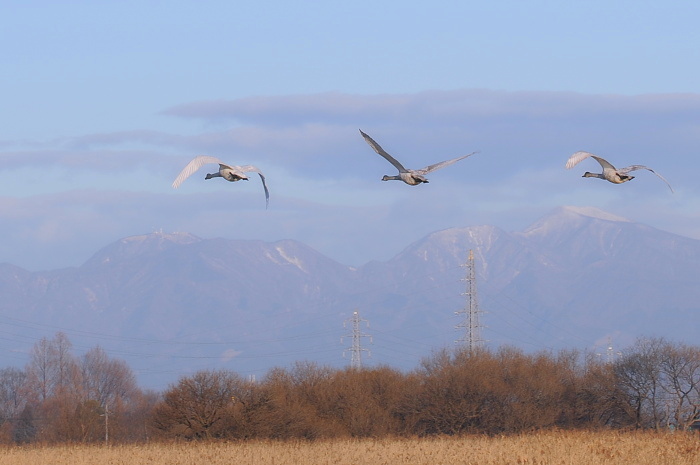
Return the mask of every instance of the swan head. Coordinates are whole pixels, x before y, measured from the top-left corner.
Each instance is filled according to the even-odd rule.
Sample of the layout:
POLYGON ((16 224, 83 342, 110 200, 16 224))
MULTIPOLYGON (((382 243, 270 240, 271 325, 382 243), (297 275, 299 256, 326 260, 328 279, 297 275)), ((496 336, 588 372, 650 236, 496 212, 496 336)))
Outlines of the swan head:
POLYGON ((384 181, 394 180, 401 179, 396 176, 392 176, 384 175, 381 180, 384 181))

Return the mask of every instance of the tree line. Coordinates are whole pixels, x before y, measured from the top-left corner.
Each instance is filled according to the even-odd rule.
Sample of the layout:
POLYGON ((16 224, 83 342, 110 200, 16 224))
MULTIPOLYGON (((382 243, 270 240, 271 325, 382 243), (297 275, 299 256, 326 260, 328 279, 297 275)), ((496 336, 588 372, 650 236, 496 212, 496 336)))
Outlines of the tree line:
POLYGON ((440 351, 422 361, 419 367, 407 373, 384 366, 360 369, 337 369, 301 361, 288 368, 273 368, 257 383, 228 370, 201 371, 181 378, 162 393, 140 390, 129 367, 121 360, 110 358, 99 346, 79 357, 73 356, 71 342, 60 332, 51 340, 45 338, 35 344, 25 369, 11 368, 0 369, 0 443, 117 442, 181 439, 307 439, 349 437, 414 436, 473 433, 486 434, 507 434, 546 428, 590 429, 605 428, 672 428, 685 430, 700 419, 700 348, 658 339, 640 339, 612 363, 592 355, 573 351, 527 353, 511 347, 470 352, 462 349, 440 351))

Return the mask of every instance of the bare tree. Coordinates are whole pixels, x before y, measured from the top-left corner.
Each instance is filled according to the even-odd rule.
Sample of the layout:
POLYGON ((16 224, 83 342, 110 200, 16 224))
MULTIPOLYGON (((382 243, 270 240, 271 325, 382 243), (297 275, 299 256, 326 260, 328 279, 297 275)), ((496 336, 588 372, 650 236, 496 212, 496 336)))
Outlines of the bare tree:
POLYGON ((264 436, 277 439, 298 438, 312 439, 316 438, 337 436, 341 434, 340 429, 331 418, 330 409, 329 388, 333 373, 333 369, 306 362, 295 363, 291 370, 275 368, 270 371, 263 381, 259 391, 265 401, 256 412, 258 429, 264 436))
POLYGON ((27 403, 27 399, 25 387, 26 381, 26 372, 17 368, 5 368, 0 371, 0 439, 7 442, 12 441, 15 427, 19 422, 19 418, 27 403))
MULTIPOLYGON (((71 353, 72 345, 64 333, 58 333, 53 339, 42 338, 32 349, 30 360, 26 368, 26 388, 34 421, 33 438, 49 442, 66 441, 79 441, 86 442, 104 440, 108 432, 108 421, 112 421, 112 427, 122 433, 124 437, 129 436, 127 429, 120 423, 136 416, 130 415, 130 401, 139 394, 134 375, 124 361, 109 358, 103 349, 95 346, 77 360, 71 353)), ((141 437, 146 429, 140 425, 141 437)))
POLYGON ((36 426, 34 412, 30 404, 26 404, 18 418, 13 433, 13 439, 15 442, 20 444, 32 442, 35 438, 36 434, 36 426))
POLYGON ((17 418, 24 408, 27 402, 26 394, 24 388, 27 376, 25 371, 17 368, 5 368, 0 371, 0 421, 4 420, 17 418))
POLYGON ((634 416, 631 412, 628 396, 621 388, 616 377, 614 366, 589 353, 579 375, 575 398, 573 402, 574 410, 574 420, 570 426, 615 427, 627 427, 635 423, 634 416))
POLYGON ((33 346, 30 356, 30 361, 27 367, 28 378, 28 383, 31 387, 32 393, 36 396, 39 401, 45 401, 49 396, 53 394, 55 381, 54 375, 54 367, 51 354, 51 343, 45 336, 33 346))
POLYGON ((333 376, 332 383, 328 388, 329 407, 326 415, 335 417, 336 421, 343 426, 345 434, 355 437, 378 437, 399 434, 401 430, 401 402, 405 393, 404 375, 388 367, 369 369, 348 369, 338 372, 333 376))
POLYGON ((129 399, 138 390, 133 372, 123 360, 110 359, 102 348, 96 346, 83 355, 80 362, 80 368, 83 393, 87 400, 96 400, 103 409, 113 408, 117 400, 124 401, 129 399))
POLYGON ((58 332, 54 337, 50 345, 50 353, 52 361, 55 365, 54 371, 55 381, 55 388, 61 390, 70 389, 75 387, 76 373, 76 363, 75 358, 72 353, 72 344, 69 340, 66 334, 62 332, 58 332))
POLYGON ((501 424, 504 417, 504 397, 500 395, 504 390, 503 382, 500 378, 498 362, 486 351, 471 352, 467 350, 458 350, 453 353, 443 350, 422 362, 421 370, 416 373, 416 389, 412 389, 413 397, 406 400, 405 417, 416 434, 453 434, 482 431, 485 423, 496 423, 501 424), (488 411, 488 418, 483 414, 488 411))
POLYGON ((669 411, 668 422, 680 429, 686 429, 696 420, 700 417, 700 350, 684 345, 665 344, 661 356, 661 369, 664 376, 662 387, 666 397, 666 405, 669 411))
POLYGON ((662 339, 654 339, 642 338, 637 340, 632 348, 626 351, 625 355, 615 363, 614 370, 619 389, 626 395, 630 412, 634 419, 636 428, 649 427, 660 428, 665 422, 667 414, 661 399, 663 376, 661 369, 662 353, 666 344, 662 339))
POLYGON ((76 363, 71 351, 72 345, 64 333, 58 332, 52 341, 44 337, 33 346, 27 368, 28 384, 31 392, 39 402, 43 402, 59 392, 68 390, 74 387, 76 371, 76 363))
POLYGON ((221 429, 216 428, 223 424, 223 420, 233 407, 238 392, 244 383, 242 379, 234 373, 223 371, 200 371, 192 376, 183 378, 165 393, 163 401, 156 406, 153 419, 155 427, 168 435, 185 437, 204 438, 216 437, 222 434, 221 429))

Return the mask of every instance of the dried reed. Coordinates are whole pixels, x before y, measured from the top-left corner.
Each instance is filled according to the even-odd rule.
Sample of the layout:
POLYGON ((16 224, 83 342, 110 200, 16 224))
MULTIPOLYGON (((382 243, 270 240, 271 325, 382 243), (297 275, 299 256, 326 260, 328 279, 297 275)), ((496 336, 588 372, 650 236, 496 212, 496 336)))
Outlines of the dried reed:
POLYGON ((355 465, 359 464, 386 465, 400 464, 423 465, 459 464, 499 465, 512 464, 641 465, 652 464, 697 465, 700 461, 700 436, 689 433, 628 432, 609 431, 599 432, 547 431, 527 434, 500 437, 470 436, 403 439, 344 439, 307 442, 293 441, 277 442, 271 441, 164 443, 107 446, 87 445, 74 445, 7 447, 0 449, 0 465, 81 465, 98 463, 102 465, 167 464, 252 465, 310 464, 355 465))

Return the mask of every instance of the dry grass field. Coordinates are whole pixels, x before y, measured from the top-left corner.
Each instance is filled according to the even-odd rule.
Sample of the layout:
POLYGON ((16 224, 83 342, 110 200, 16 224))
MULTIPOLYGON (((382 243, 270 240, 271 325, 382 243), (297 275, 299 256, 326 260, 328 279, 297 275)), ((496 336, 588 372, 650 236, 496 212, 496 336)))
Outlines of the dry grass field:
POLYGON ((269 441, 150 444, 114 446, 83 446, 7 447, 0 449, 0 465, 57 465, 116 464, 133 465, 137 464, 166 465, 193 464, 222 465, 255 465, 312 464, 347 465, 367 464, 378 465, 408 464, 415 465, 466 464, 490 465, 521 464, 639 465, 652 464, 697 465, 700 461, 700 435, 687 433, 618 432, 579 432, 551 431, 503 437, 466 436, 417 439, 392 439, 332 440, 309 442, 279 442, 269 441))

